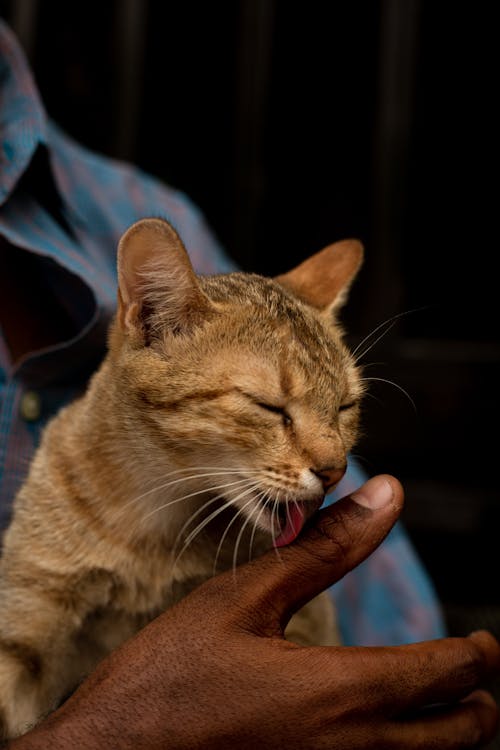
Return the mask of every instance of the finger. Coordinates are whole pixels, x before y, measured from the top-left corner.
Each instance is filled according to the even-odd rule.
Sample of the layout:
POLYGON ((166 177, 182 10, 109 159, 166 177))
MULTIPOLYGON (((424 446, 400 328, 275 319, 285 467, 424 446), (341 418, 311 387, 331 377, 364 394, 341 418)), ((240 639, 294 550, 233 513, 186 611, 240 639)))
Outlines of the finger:
POLYGON ((386 742, 388 748, 408 748, 408 750, 428 750, 432 747, 438 747, 442 750, 463 750, 479 747, 493 739, 497 731, 499 715, 497 706, 492 696, 485 691, 476 691, 461 702, 452 707, 436 710, 414 720, 392 725, 387 735, 386 742))
POLYGON ((298 539, 292 545, 268 553, 238 570, 237 581, 238 595, 254 613, 259 613, 264 626, 272 626, 278 620, 283 627, 293 612, 323 590, 338 580, 361 562, 380 544, 394 524, 401 512, 403 501, 402 485, 394 478, 383 474, 371 479, 356 492, 317 514, 298 539), (273 621, 265 624, 265 618, 273 621))
POLYGON ((386 707, 392 716, 419 709, 425 705, 453 703, 463 698, 478 687, 489 677, 500 671, 500 645, 490 633, 481 631, 467 638, 451 638, 396 647, 356 649, 360 654, 365 677, 366 703, 373 707, 386 707))

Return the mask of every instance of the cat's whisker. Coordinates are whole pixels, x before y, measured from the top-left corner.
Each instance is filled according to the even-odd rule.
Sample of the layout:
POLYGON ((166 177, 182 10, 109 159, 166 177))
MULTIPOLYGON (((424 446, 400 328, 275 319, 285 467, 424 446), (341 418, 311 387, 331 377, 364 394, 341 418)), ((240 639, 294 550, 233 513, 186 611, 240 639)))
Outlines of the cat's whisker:
MULTIPOLYGON (((188 544, 193 540, 198 533, 220 513, 221 513, 225 506, 211 513, 208 517, 204 519, 202 523, 191 532, 186 540, 188 544)), ((244 489, 244 491, 239 494, 234 498, 231 498, 228 502, 229 505, 233 505, 238 502, 241 498, 246 496, 249 492, 253 492, 256 487, 258 487, 258 483, 253 483, 252 485, 244 489)))
MULTIPOLYGON (((233 578, 235 584, 236 582, 236 572, 239 546, 245 529, 252 519, 252 515, 248 514, 246 519, 241 526, 237 536, 234 548, 233 555, 232 564, 233 578)), ((259 502, 264 493, 263 491, 255 498, 251 498, 251 502, 259 502)), ((249 503, 247 503, 242 510, 243 510, 247 507, 249 503)))
POLYGON ((372 362, 363 364, 363 371, 370 367, 380 366, 384 366, 388 363, 379 361, 380 362, 372 362))
POLYGON ((359 342, 352 352, 352 356, 358 361, 371 349, 374 344, 372 344, 360 355, 356 357, 357 352, 382 328, 387 325, 391 324, 377 339, 375 343, 386 334, 399 319, 410 314, 423 311, 428 307, 423 305, 423 307, 411 309, 394 315, 379 324, 359 342))
POLYGON ((371 398, 371 399, 376 401, 379 404, 383 404, 383 402, 377 397, 373 394, 366 390, 363 395, 365 397, 371 398))
POLYGON ((395 325, 397 321, 393 321, 388 325, 384 331, 357 356, 353 353, 356 363, 359 363, 368 352, 373 348, 374 348, 379 341, 386 336, 395 325))
POLYGON ((271 501, 271 488, 263 492, 265 493, 258 500, 262 503, 262 507, 257 516, 254 523, 250 540, 249 547, 249 561, 252 555, 253 549, 253 545, 256 531, 258 527, 258 522, 261 516, 265 511, 269 502, 271 501))
MULTIPOLYGON (((210 486, 181 496, 173 499, 155 508, 145 515, 140 518, 139 523, 142 524, 148 518, 172 505, 176 504, 195 496, 221 489, 225 489, 228 487, 243 485, 247 483, 255 481, 249 478, 245 478, 233 482, 220 485, 210 486)), ((122 508, 120 508, 114 515, 112 521, 109 522, 115 523, 121 514, 122 508)))
POLYGON ((360 349, 379 331, 387 325, 395 323, 397 319, 402 314, 398 314, 383 321, 379 324, 366 335, 356 346, 351 352, 352 356, 357 360, 360 358, 356 356, 360 349))
POLYGON ((176 538, 171 555, 173 561, 172 566, 172 570, 174 569, 182 551, 177 557, 174 557, 183 538, 184 533, 197 517, 205 511, 208 507, 216 502, 221 500, 225 497, 223 493, 210 499, 206 502, 191 515, 189 517, 183 525, 176 538))
MULTIPOLYGON (((118 514, 122 513, 131 505, 142 499, 146 496, 159 492, 182 482, 194 481, 200 478, 205 478, 213 476, 229 476, 232 474, 247 476, 248 479, 253 478, 254 475, 259 473, 259 469, 253 469, 245 467, 240 467, 232 468, 226 467, 209 466, 207 467, 188 467, 184 469, 175 470, 164 475, 163 479, 183 471, 188 471, 192 472, 193 470, 204 471, 213 470, 208 473, 202 474, 192 474, 166 483, 158 484, 148 490, 140 495, 133 498, 124 505, 118 510, 118 514)), ((157 482, 158 478, 153 481, 157 482)), ((211 487, 206 490, 210 491, 211 487)), ((149 483, 153 483, 152 479, 149 483)))
MULTIPOLYGON (((186 477, 182 477, 159 485, 137 496, 121 507, 120 512, 122 512, 131 505, 152 494, 163 490, 176 484, 187 481, 215 476, 224 476, 230 473, 237 474, 244 473, 240 470, 221 470, 208 473, 200 474, 193 474, 186 477)), ((249 473, 252 472, 257 472, 257 470, 245 469, 244 471, 249 473)))
POLYGON ((174 554, 180 541, 183 539, 184 533, 187 529, 200 514, 202 514, 205 509, 214 503, 224 498, 224 493, 223 493, 211 498, 207 501, 189 516, 178 533, 176 539, 173 549, 172 554, 174 554))
POLYGON ((204 530, 209 523, 225 510, 233 506, 242 498, 250 492, 253 492, 256 487, 258 487, 258 483, 254 483, 252 486, 248 487, 234 498, 227 501, 222 506, 211 513, 198 524, 189 534, 185 541, 182 549, 178 555, 174 564, 175 565, 188 547, 196 537, 198 535, 204 530))
MULTIPOLYGON (((204 519, 194 530, 194 535, 191 540, 189 535, 188 538, 174 560, 172 566, 172 571, 175 571, 177 564, 191 542, 196 536, 206 526, 205 521, 208 519, 204 519)), ((217 514, 229 508, 234 504, 234 500, 226 500, 221 507, 217 509, 217 514)), ((205 504, 204 509, 217 500, 224 499, 224 495, 220 495, 217 497, 212 499, 205 504)), ((177 549, 177 544, 180 539, 180 535, 179 534, 173 549, 177 549)), ((192 520, 191 516, 183 527, 184 529, 192 520)))
POLYGON ((201 466, 197 465, 177 469, 166 473, 163 478, 179 473, 186 471, 212 471, 214 470, 224 472, 240 472, 244 471, 249 472, 253 472, 255 473, 259 471, 258 469, 254 469, 247 467, 242 467, 236 466, 226 467, 217 465, 201 466))
POLYGON ((247 506, 256 501, 256 499, 253 495, 248 502, 235 515, 227 525, 222 535, 217 548, 213 566, 213 576, 216 572, 218 559, 225 539, 231 527, 237 518, 247 506))
MULTIPOLYGON (((170 471, 159 477, 154 476, 149 478, 148 484, 155 484, 155 487, 151 488, 148 492, 153 492, 164 487, 165 480, 171 477, 178 474, 189 472, 189 476, 183 476, 178 479, 174 480, 174 483, 198 478, 201 474, 192 472, 209 472, 215 475, 236 474, 249 474, 257 472, 257 469, 250 469, 246 467, 222 467, 214 465, 215 466, 191 466, 170 471), (156 484, 161 481, 160 485, 156 484)), ((136 498, 130 502, 134 502, 136 498)), ((128 458, 127 463, 128 466, 128 458)))
POLYGON ((216 490, 224 489, 255 481, 250 479, 247 478, 220 485, 204 488, 201 489, 174 499, 154 509, 142 517, 141 522, 143 522, 150 517, 172 505, 183 501, 190 498, 216 490))
MULTIPOLYGON (((229 529, 239 517, 245 515, 245 510, 251 505, 256 503, 257 499, 253 493, 252 496, 238 511, 227 525, 223 535, 223 539, 225 538, 229 529)), ((251 518, 251 514, 248 514, 243 524, 243 529, 251 518)), ((223 544, 219 544, 216 559, 220 551, 223 544)), ((233 557, 233 574, 234 572, 234 555, 233 557)))
POLYGON ((271 523, 272 545, 274 550, 277 557, 279 561, 283 564, 283 562, 277 546, 276 548, 275 541, 277 537, 274 530, 274 520, 275 514, 278 521, 278 527, 279 525, 279 517, 278 513, 279 501, 277 497, 274 502, 271 514, 271 523))
POLYGON ((178 545, 181 541, 186 530, 199 515, 202 514, 205 509, 215 502, 222 499, 224 497, 224 493, 222 493, 212 498, 206 502, 199 508, 191 514, 182 527, 178 533, 177 536, 172 553, 172 557, 174 555, 178 545))
MULTIPOLYGON (((150 517, 157 513, 162 511, 174 504, 184 501, 193 497, 217 490, 224 489, 236 486, 238 489, 255 480, 250 479, 242 479, 235 482, 204 488, 174 499, 154 509, 140 518, 139 523, 142 524, 150 517)), ((192 515, 190 517, 184 525, 180 533, 181 533, 194 517, 204 509, 206 505, 224 497, 224 493, 220 493, 216 498, 213 498, 206 503, 192 515)))
POLYGON ((213 575, 217 574, 216 573, 218 559, 225 539, 231 527, 240 514, 253 502, 256 502, 256 499, 253 495, 248 502, 237 512, 229 522, 226 527, 222 535, 217 548, 213 566, 213 575))
POLYGON ((274 497, 274 499, 271 511, 271 533, 273 545, 274 547, 274 543, 276 536, 274 526, 275 514, 277 514, 278 503, 278 499, 274 497))
POLYGON ((367 378, 362 378, 362 382, 371 381, 378 381, 386 383, 393 386, 400 391, 407 397, 411 404, 416 414, 418 413, 416 405, 414 401, 408 392, 401 386, 393 381, 384 378, 376 377, 369 377, 367 378))
MULTIPOLYGON (((199 472, 211 472, 224 474, 227 473, 242 473, 251 474, 256 473, 260 470, 247 467, 241 467, 237 466, 227 467, 216 465, 203 466, 195 465, 169 471, 159 477, 152 477, 149 479, 149 483, 161 481, 163 482, 170 477, 187 472, 191 473, 195 479, 199 474, 199 472)), ((188 477, 180 477, 181 481, 190 478, 188 477)), ((128 465, 128 456, 126 462, 128 465)))

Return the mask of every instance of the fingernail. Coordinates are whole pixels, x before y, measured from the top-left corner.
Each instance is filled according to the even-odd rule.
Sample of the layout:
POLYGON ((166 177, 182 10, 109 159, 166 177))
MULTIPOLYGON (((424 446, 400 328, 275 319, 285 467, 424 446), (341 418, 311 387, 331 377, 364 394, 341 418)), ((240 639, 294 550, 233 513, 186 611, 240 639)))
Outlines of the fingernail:
POLYGON ((358 490, 351 495, 351 499, 360 505, 374 510, 385 506, 392 502, 394 495, 393 487, 387 478, 383 476, 377 476, 370 479, 358 490))

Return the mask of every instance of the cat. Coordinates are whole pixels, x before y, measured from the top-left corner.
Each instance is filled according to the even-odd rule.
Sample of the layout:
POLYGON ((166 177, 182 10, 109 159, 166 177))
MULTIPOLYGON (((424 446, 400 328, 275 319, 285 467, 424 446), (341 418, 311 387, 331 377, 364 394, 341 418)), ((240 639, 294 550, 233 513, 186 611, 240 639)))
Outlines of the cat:
MULTIPOLYGON (((0 731, 7 739, 24 733, 68 695, 105 655, 211 575, 232 567, 237 585, 237 565, 268 549, 291 543, 345 472, 347 454, 356 441, 363 386, 358 367, 343 342, 336 315, 362 262, 362 246, 352 239, 333 244, 275 280, 244 273, 197 278, 179 236, 171 225, 162 219, 142 219, 126 231, 118 246, 118 306, 110 331, 108 353, 83 396, 65 408, 47 425, 25 482, 16 496, 11 523, 4 536, 0 570, 0 731)), ((322 594, 293 617, 285 636, 298 643, 329 644, 336 642, 333 607, 327 594, 322 594)))

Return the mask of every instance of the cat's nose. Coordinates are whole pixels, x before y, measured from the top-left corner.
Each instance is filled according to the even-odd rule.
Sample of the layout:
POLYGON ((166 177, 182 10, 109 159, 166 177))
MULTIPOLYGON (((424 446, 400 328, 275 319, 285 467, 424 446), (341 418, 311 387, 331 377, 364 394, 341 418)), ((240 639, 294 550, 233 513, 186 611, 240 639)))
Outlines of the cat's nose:
POLYGON ((335 485, 341 480, 345 473, 348 465, 344 465, 341 467, 327 467, 319 469, 310 469, 322 482, 325 494, 327 493, 329 489, 335 485))

